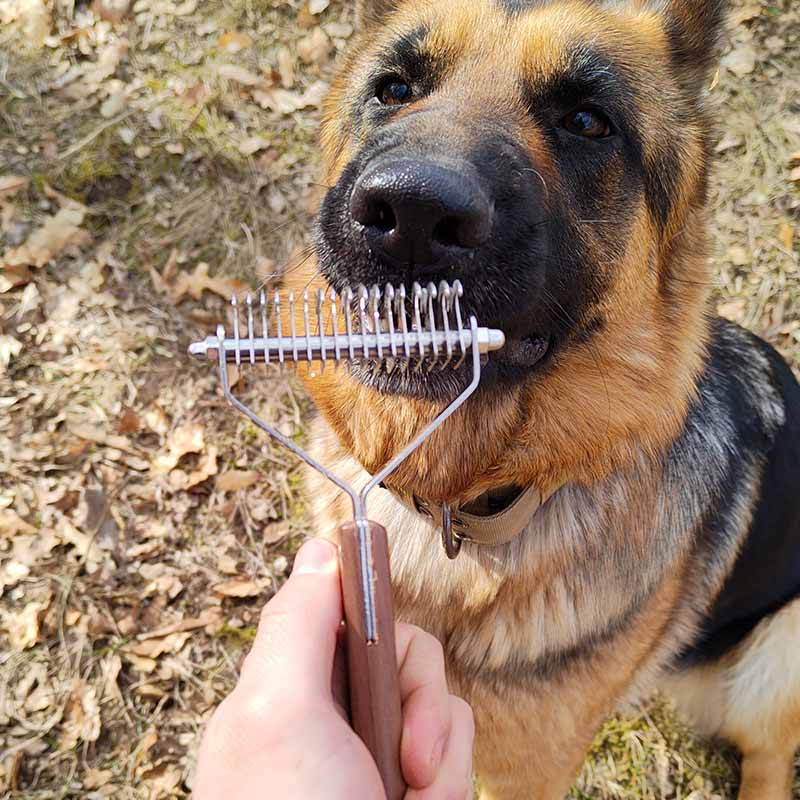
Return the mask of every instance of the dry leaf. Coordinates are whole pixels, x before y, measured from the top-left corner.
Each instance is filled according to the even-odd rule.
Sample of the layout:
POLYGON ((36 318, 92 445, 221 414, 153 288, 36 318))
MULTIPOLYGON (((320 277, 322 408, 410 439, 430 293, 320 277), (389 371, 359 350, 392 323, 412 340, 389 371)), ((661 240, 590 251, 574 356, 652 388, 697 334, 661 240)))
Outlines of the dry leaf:
POLYGON ((733 265, 738 266, 744 266, 750 263, 750 256, 747 250, 743 247, 735 245, 727 249, 727 256, 733 265))
POLYGON ((170 434, 167 440, 167 452, 157 455, 153 463, 153 470, 158 474, 166 474, 176 466, 181 458, 186 454, 202 452, 205 446, 204 439, 204 432, 202 426, 198 423, 189 422, 174 429, 170 434))
POLYGON ((794 229, 792 225, 787 222, 779 224, 778 233, 779 239, 786 250, 791 251, 794 237, 794 229))
POLYGON ((59 210, 55 216, 49 217, 45 224, 33 232, 24 244, 7 252, 0 263, 0 267, 30 266, 41 267, 57 256, 69 246, 80 246, 91 240, 88 232, 80 228, 86 212, 86 208, 76 203, 71 203, 59 210))
POLYGON ((330 55, 331 46, 330 41, 322 28, 317 27, 307 36, 298 41, 297 46, 297 52, 300 59, 303 63, 321 65, 327 61, 330 55))
POLYGON ((751 20, 759 16, 762 12, 762 6, 759 4, 746 4, 731 14, 729 21, 732 26, 737 26, 744 22, 751 20))
POLYGON ((127 662, 132 666, 135 671, 145 674, 149 674, 155 671, 159 663, 153 658, 139 656, 129 652, 124 652, 123 654, 127 662))
POLYGON ((95 768, 88 768, 83 774, 82 782, 85 789, 93 790, 100 789, 108 784, 111 780, 114 774, 112 770, 103 770, 95 768))
POLYGON ((315 107, 320 105, 328 90, 328 84, 323 81, 316 81, 302 94, 277 88, 265 90, 254 90, 253 95, 254 100, 263 108, 272 110, 282 114, 289 114, 306 107, 315 107))
POLYGON ((49 34, 52 23, 50 12, 44 0, 18 0, 17 4, 19 17, 24 23, 24 41, 36 48, 42 48, 46 38, 49 34))
POLYGON ((727 131, 715 148, 715 153, 722 153, 727 150, 744 145, 744 138, 740 133, 732 131, 727 131))
POLYGON ((171 487, 176 490, 185 490, 193 487, 203 482, 213 475, 217 473, 218 469, 217 464, 217 456, 218 452, 216 446, 210 446, 207 452, 200 460, 197 465, 196 469, 188 474, 181 470, 173 470, 170 474, 169 478, 171 487))
POLYGON ((181 272, 171 289, 173 300, 176 304, 181 302, 188 293, 195 301, 200 299, 204 290, 210 291, 226 299, 245 290, 247 285, 241 281, 233 278, 213 277, 208 276, 209 265, 204 262, 199 262, 192 273, 181 272))
POLYGON ((265 526, 262 533, 262 539, 265 543, 270 544, 274 543, 286 537, 290 531, 289 521, 283 520, 277 522, 271 523, 265 526))
POLYGON ((790 180, 793 182, 800 182, 800 166, 799 166, 792 169, 789 175, 790 180))
POLYGON ((234 578, 212 586, 212 591, 223 596, 242 598, 258 596, 262 591, 253 580, 244 578, 234 578))
POLYGON ((230 64, 223 64, 218 66, 217 72, 220 77, 246 86, 256 86, 264 84, 264 79, 260 76, 236 65, 230 64))
POLYGON ((7 631, 9 640, 13 649, 21 652, 32 647, 37 643, 39 636, 41 619, 48 605, 37 602, 29 602, 20 612, 7 612, 3 624, 7 631))
POLYGON ((0 509, 0 537, 5 537, 12 538, 18 534, 36 534, 36 528, 28 523, 20 517, 17 513, 10 509, 0 509))
POLYGON ((722 58, 720 63, 737 77, 741 77, 754 71, 756 60, 756 52, 752 45, 746 43, 738 46, 722 58))
POLYGON ((123 652, 145 658, 153 659, 157 658, 165 653, 176 653, 180 651, 191 636, 191 632, 178 632, 159 638, 153 638, 143 641, 139 641, 125 645, 123 652))
POLYGON ((234 575, 238 573, 238 560, 229 555, 223 554, 217 558, 217 567, 220 572, 229 575, 234 575))
POLYGON ((24 285, 30 282, 33 276, 28 267, 24 266, 17 266, 15 267, 10 267, 0 270, 0 293, 5 293, 16 287, 24 285))
POLYGON ((78 685, 73 691, 65 710, 59 747, 63 751, 72 750, 80 742, 95 742, 99 737, 101 729, 101 723, 100 710, 95 687, 80 680, 78 685))
POLYGON ((0 376, 4 373, 8 367, 12 359, 18 356, 23 347, 22 342, 9 335, 0 335, 0 376))
POLYGON ((107 99, 101 105, 99 110, 102 117, 109 119, 118 115, 124 110, 127 104, 128 96, 128 87, 121 81, 110 81, 114 86, 109 86, 107 99))
POLYGON ((219 475, 216 480, 216 488, 222 491, 237 491, 245 489, 251 486, 258 480, 259 474, 254 471, 246 471, 232 470, 219 475))
POLYGON ((166 692, 155 684, 145 683, 136 687, 135 692, 141 696, 153 699, 160 699, 166 696, 166 692))
POLYGON ((186 619, 168 626, 152 631, 141 633, 136 636, 139 641, 146 641, 150 639, 165 637, 174 633, 187 632, 206 627, 218 623, 221 612, 218 607, 207 609, 198 617, 186 619))
POLYGON ((308 5, 308 10, 312 15, 316 15, 320 14, 328 8, 330 4, 330 0, 309 0, 308 5))
POLYGON ((280 76, 281 84, 284 89, 291 89, 295 80, 295 61, 290 50, 286 47, 281 47, 278 52, 277 59, 278 71, 280 76))
MULTIPOLYGON (((166 795, 173 795, 176 788, 180 783, 182 775, 180 769, 174 766, 162 764, 141 774, 139 779, 145 783, 150 792, 149 797, 156 798, 166 795)), ((163 696, 163 691, 161 694, 155 696, 163 696)), ((144 688, 140 686, 140 690, 144 688)))
POLYGON ((102 681, 102 690, 101 699, 122 696, 117 681, 122 668, 121 656, 117 653, 110 653, 105 657, 101 663, 102 681))
POLYGON ((251 47, 253 43, 253 39, 246 34, 235 31, 229 31, 221 35, 218 40, 217 44, 220 49, 230 53, 236 53, 244 49, 251 47))
POLYGON ((96 572, 103 559, 103 554, 96 537, 90 536, 76 528, 64 515, 59 515, 59 519, 54 532, 64 542, 72 545, 75 549, 77 556, 85 561, 87 572, 91 574, 96 572))
POLYGON ((153 404, 144 412, 143 417, 145 423, 150 430, 161 436, 167 435, 170 425, 170 421, 166 414, 160 406, 153 404))
POLYGON ((119 22, 125 17, 130 9, 131 0, 94 0, 92 7, 93 12, 103 20, 111 22, 119 22))
POLYGON ((253 92, 253 98, 262 108, 272 110, 281 114, 289 114, 303 107, 302 95, 296 92, 292 92, 284 89, 275 88, 266 90, 257 90, 253 92))
POLYGON ((731 301, 717 305, 717 311, 719 315, 733 321, 738 322, 743 318, 746 308, 746 301, 740 297, 731 301))
POLYGON ((125 408, 117 426, 117 432, 122 435, 136 432, 140 430, 142 426, 141 420, 133 409, 129 408, 125 408))
POLYGON ((270 141, 261 136, 252 136, 241 141, 238 146, 238 151, 244 155, 252 155, 260 150, 268 148, 270 145, 270 141))
POLYGON ((14 175, 7 175, 0 177, 0 201, 9 199, 29 185, 30 179, 26 177, 14 175))

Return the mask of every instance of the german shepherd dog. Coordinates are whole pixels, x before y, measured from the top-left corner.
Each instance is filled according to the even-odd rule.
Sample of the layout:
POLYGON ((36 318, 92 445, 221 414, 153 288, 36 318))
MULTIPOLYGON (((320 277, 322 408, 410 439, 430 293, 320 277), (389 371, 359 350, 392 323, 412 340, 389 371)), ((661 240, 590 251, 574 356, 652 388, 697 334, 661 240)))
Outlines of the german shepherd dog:
MULTIPOLYGON (((704 729, 733 743, 743 753, 740 800, 789 800, 800 731, 800 388, 787 365, 766 342, 714 314, 709 302, 706 196, 712 133, 704 104, 725 12, 723 0, 361 0, 357 7, 359 29, 330 92, 321 133, 328 189, 318 217, 315 264, 292 279, 299 285, 346 286, 462 279, 466 312, 506 333, 507 346, 490 356, 478 393, 397 471, 368 511, 389 530, 397 615, 437 635, 444 649, 451 690, 471 702, 476 718, 475 765, 483 799, 564 798, 599 725, 621 703, 659 685, 704 729), (416 512, 403 497, 498 513, 530 486, 545 498, 510 542, 490 547, 465 541, 459 557, 449 561, 439 543, 439 522, 416 512)), ((466 383, 470 371, 403 373, 363 367, 328 371, 308 384, 321 415, 313 438, 320 456, 354 481, 376 471, 466 383)), ((351 513, 320 486, 313 492, 316 523, 322 533, 351 513)))

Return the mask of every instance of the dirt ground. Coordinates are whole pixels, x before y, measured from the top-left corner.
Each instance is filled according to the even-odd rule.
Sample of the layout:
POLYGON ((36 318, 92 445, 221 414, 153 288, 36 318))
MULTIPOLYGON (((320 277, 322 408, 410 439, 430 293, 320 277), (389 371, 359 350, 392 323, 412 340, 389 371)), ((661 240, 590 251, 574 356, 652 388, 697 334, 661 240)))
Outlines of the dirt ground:
MULTIPOLYGON (((298 466, 222 402, 212 370, 188 361, 185 347, 225 317, 223 296, 282 274, 294 249, 306 245, 310 216, 317 197, 315 140, 319 104, 337 54, 352 33, 351 4, 326 0, 129 0, 0 0, 0 774, 0 795, 15 798, 183 798, 191 789, 193 759, 204 722, 235 681, 237 665, 252 638, 259 609, 284 578, 307 525, 298 466)), ((716 291, 720 312, 758 331, 800 366, 800 6, 793 0, 747 3, 735 1, 724 62, 709 92, 720 120, 713 194, 716 291)), ((724 747, 695 739, 658 700, 605 726, 574 790, 574 798, 706 799, 735 797, 736 757, 724 747)), ((309 407, 300 387, 283 375, 240 378, 237 392, 284 432, 302 440, 309 407)))

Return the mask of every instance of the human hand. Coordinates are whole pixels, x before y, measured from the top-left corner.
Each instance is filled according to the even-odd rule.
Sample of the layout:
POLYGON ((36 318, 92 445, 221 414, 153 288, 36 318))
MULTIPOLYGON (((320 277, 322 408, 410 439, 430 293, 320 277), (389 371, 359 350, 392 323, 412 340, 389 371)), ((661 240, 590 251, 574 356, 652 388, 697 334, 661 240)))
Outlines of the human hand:
MULTIPOLYGON (((337 555, 333 545, 319 538, 306 543, 297 554, 291 577, 263 609, 256 639, 235 689, 213 714, 201 746, 194 784, 194 798, 201 800, 384 800, 382 781, 370 753, 350 727, 337 696, 339 688, 334 667, 337 640, 342 614, 337 555)), ((400 763, 407 785, 406 800, 452 800, 471 796, 473 717, 468 704, 447 692, 442 648, 436 639, 415 626, 397 624, 396 637, 403 720, 400 763)))

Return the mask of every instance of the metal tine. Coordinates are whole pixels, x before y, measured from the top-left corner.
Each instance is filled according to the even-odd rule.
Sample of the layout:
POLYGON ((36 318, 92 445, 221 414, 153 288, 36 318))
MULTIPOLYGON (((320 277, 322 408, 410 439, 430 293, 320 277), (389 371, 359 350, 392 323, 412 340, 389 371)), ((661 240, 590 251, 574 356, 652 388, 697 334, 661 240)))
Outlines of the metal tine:
POLYGON ((323 289, 318 289, 316 295, 317 334, 320 339, 320 355, 321 371, 324 371, 327 358, 326 348, 324 338, 323 307, 325 300, 325 293, 323 289))
POLYGON ((290 328, 290 332, 292 355, 292 366, 296 368, 298 360, 298 348, 296 330, 294 293, 291 289, 288 294, 290 328))
POLYGON ((369 296, 368 291, 364 285, 359 285, 358 290, 358 307, 360 330, 362 337, 362 351, 365 358, 369 359, 370 355, 366 337, 368 330, 368 322, 366 313, 368 298, 369 296))
POLYGON ((383 359, 383 348, 380 337, 381 333, 381 316, 380 311, 381 295, 381 291, 378 285, 374 285, 370 292, 370 303, 373 322, 374 332, 376 336, 376 346, 378 359, 383 359))
POLYGON ((311 345, 311 331, 308 298, 308 290, 304 289, 302 296, 303 304, 303 317, 306 345, 306 354, 308 362, 311 363, 313 359, 313 353, 311 345))
POLYGON ((352 290, 348 287, 345 293, 345 300, 343 304, 343 312, 345 317, 347 344, 350 361, 355 359, 355 351, 353 339, 353 333, 352 318, 354 302, 354 295, 352 290))
POLYGON ((463 286, 459 280, 453 281, 453 302, 456 319, 457 331, 458 329, 461 355, 454 368, 460 367, 465 361, 467 353, 464 338, 464 330, 460 306, 460 299, 463 295, 463 286))
POLYGON ((231 303, 233 316, 233 320, 235 356, 235 362, 238 367, 241 363, 240 340, 239 325, 239 315, 238 300, 235 294, 231 299, 231 303))
POLYGON ((253 320, 252 297, 248 292, 246 296, 247 317, 250 363, 253 365, 256 363, 254 342, 255 334, 253 320))
POLYGON ((338 294, 331 288, 330 293, 331 314, 332 328, 334 343, 334 359, 337 365, 340 363, 341 355, 340 344, 338 334, 337 305, 338 294))
POLYGON ((387 330, 390 337, 390 348, 392 356, 391 364, 387 365, 389 373, 393 371, 395 366, 395 360, 397 356, 397 344, 395 340, 394 309, 395 290, 391 283, 387 283, 384 290, 384 313, 386 321, 387 330))
POLYGON ((439 295, 441 311, 443 332, 445 336, 446 357, 445 361, 440 363, 440 369, 446 368, 452 359, 452 345, 450 339, 449 313, 452 302, 452 290, 449 283, 445 281, 441 281, 439 285, 439 295))
POLYGON ((422 302, 422 298, 423 290, 419 283, 415 282, 412 285, 413 318, 412 323, 418 335, 418 351, 420 360, 417 366, 417 370, 421 366, 426 354, 424 345, 421 335, 424 329, 420 313, 420 306, 422 302))
POLYGON ((285 359, 284 346, 282 334, 282 325, 280 299, 280 293, 275 290, 273 301, 274 299, 273 305, 276 322, 276 335, 278 339, 278 357, 280 366, 283 370, 285 366, 285 359))
POLYGON ((397 291, 396 298, 396 305, 401 331, 405 359, 402 366, 403 372, 407 369, 411 354, 408 326, 406 300, 406 292, 405 285, 401 284, 397 291))
POLYGON ((266 296, 263 288, 260 292, 261 321, 262 335, 264 342, 263 353, 264 351, 264 361, 265 365, 270 364, 270 357, 268 343, 269 332, 268 317, 268 310, 266 296))
POLYGON ((427 371, 430 372, 437 363, 439 355, 439 347, 436 338, 437 331, 435 309, 435 301, 437 297, 437 289, 434 283, 430 282, 427 287, 427 305, 428 327, 430 331, 432 339, 432 345, 433 359, 430 363, 427 371))

